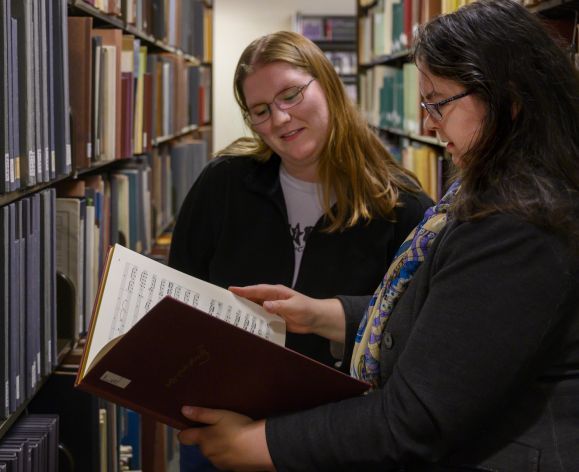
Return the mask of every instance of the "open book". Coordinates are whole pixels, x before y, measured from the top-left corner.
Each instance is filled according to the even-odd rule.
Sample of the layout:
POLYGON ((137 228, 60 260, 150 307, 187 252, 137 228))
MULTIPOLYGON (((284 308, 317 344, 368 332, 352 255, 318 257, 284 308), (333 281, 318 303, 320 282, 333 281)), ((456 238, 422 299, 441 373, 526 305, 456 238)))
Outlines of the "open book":
POLYGON ((179 429, 192 425, 180 412, 181 405, 191 405, 233 410, 255 419, 311 407, 363 393, 370 386, 284 347, 285 337, 285 323, 282 318, 268 313, 259 305, 239 297, 224 289, 182 273, 116 244, 109 251, 102 277, 76 382, 78 388, 151 416, 164 423, 179 429))

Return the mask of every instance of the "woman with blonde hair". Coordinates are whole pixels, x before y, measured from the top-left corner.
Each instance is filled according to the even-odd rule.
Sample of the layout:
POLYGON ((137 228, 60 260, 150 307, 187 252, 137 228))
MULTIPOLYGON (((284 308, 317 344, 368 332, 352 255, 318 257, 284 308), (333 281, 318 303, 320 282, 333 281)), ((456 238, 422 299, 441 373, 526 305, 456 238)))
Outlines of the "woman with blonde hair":
MULTIPOLYGON (((181 209, 173 237, 170 265, 223 287, 261 282, 286 284, 312 296, 320 297, 343 293, 354 295, 370 295, 381 278, 383 265, 391 260, 397 248, 431 202, 421 191, 414 177, 394 160, 351 102, 333 66, 320 49, 305 37, 293 32, 279 32, 254 40, 241 55, 235 74, 235 95, 254 137, 239 139, 218 153, 219 157, 211 161, 191 190, 181 209)), ((334 364, 326 340, 290 334, 288 346, 328 364, 334 364)))
MULTIPOLYGON (((182 271, 220 286, 247 285, 262 282, 290 286, 312 297, 329 297, 340 293, 368 299, 381 279, 384 265, 389 263, 398 247, 431 203, 411 173, 403 169, 390 155, 351 101, 331 63, 317 46, 296 32, 278 32, 254 40, 241 55, 234 77, 234 94, 253 137, 239 139, 223 150, 208 164, 184 201, 174 232, 169 264, 182 271)), ((314 334, 288 333, 286 346, 330 366, 336 363, 328 340, 314 334)), ((184 465, 191 451, 182 450, 182 470, 198 470, 184 465)))

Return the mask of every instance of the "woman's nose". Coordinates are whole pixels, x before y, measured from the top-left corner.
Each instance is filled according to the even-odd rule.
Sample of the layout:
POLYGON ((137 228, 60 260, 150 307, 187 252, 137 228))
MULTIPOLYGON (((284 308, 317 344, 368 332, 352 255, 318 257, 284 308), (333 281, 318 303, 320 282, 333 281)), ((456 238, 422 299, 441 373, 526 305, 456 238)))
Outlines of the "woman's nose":
POLYGON ((291 119, 291 115, 289 114, 289 110, 284 110, 280 109, 274 105, 271 108, 271 120, 273 125, 278 126, 283 124, 287 122, 291 119))
POLYGON ((423 126, 426 130, 431 131, 435 131, 438 127, 438 122, 431 117, 429 113, 425 112, 424 115, 423 122, 423 126))

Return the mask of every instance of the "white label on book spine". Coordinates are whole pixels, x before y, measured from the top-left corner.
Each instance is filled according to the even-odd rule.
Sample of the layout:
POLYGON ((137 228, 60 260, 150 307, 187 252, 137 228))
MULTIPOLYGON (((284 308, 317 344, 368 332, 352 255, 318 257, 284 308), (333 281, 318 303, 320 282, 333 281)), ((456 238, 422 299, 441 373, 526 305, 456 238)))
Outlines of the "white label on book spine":
POLYGON ((87 158, 90 159, 92 158, 92 144, 93 143, 89 142, 87 144, 87 158))
POLYGON ((29 175, 30 177, 34 177, 36 176, 35 163, 35 159, 36 155, 34 151, 29 151, 29 156, 28 160, 29 168, 29 175))
POLYGON ((66 165, 67 167, 72 165, 71 145, 67 143, 66 148, 66 165))
POLYGON ((56 153, 55 151, 51 151, 51 168, 54 169, 56 168, 56 153))
POLYGON ((131 380, 109 371, 107 371, 101 376, 100 380, 111 384, 120 388, 126 388, 130 384, 131 380))
POLYGON ((41 365, 41 359, 40 352, 41 351, 37 352, 37 359, 36 363, 37 367, 37 375, 40 379, 41 371, 40 373, 41 365))
POLYGON ((16 378, 16 386, 15 384, 16 390, 16 400, 19 400, 20 398, 20 384, 19 375, 17 375, 16 378))

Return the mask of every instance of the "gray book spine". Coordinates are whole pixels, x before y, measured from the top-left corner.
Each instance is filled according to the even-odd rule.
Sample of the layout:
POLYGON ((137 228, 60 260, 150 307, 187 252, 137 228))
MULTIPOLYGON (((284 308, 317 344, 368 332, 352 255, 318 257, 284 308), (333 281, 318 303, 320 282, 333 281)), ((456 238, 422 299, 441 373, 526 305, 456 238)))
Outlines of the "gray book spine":
POLYGON ((7 0, 0 0, 0 40, 2 47, 0 54, 0 77, 4 78, 0 82, 0 121, 0 193, 10 192, 10 143, 9 107, 8 105, 10 98, 8 87, 9 81, 9 50, 10 48, 9 19, 6 15, 6 8, 7 0))
POLYGON ((10 17, 10 31, 11 35, 10 50, 9 54, 10 56, 11 71, 9 79, 10 89, 11 130, 10 135, 11 148, 10 173, 11 189, 12 191, 20 188, 20 127, 18 97, 18 56, 17 52, 18 34, 18 23, 15 18, 10 17))
POLYGON ((54 112, 55 120, 55 133, 56 173, 58 177, 68 175, 72 170, 72 160, 70 126, 69 76, 68 51, 68 36, 67 7, 66 0, 55 0, 53 4, 53 46, 52 50, 54 55, 54 85, 55 108, 54 112))
POLYGON ((9 414, 10 382, 10 366, 9 361, 10 333, 9 329, 10 311, 10 300, 9 298, 10 286, 8 274, 10 269, 9 263, 10 255, 10 230, 9 207, 5 206, 0 209, 0 265, 1 269, 5 275, 0 282, 0 418, 6 418, 9 414))
POLYGON ((18 76, 19 92, 17 97, 18 101, 20 125, 19 129, 20 147, 20 178, 22 186, 30 186, 36 184, 36 158, 35 113, 34 74, 32 4, 31 0, 12 0, 12 14, 17 22, 18 36, 17 40, 18 76))

